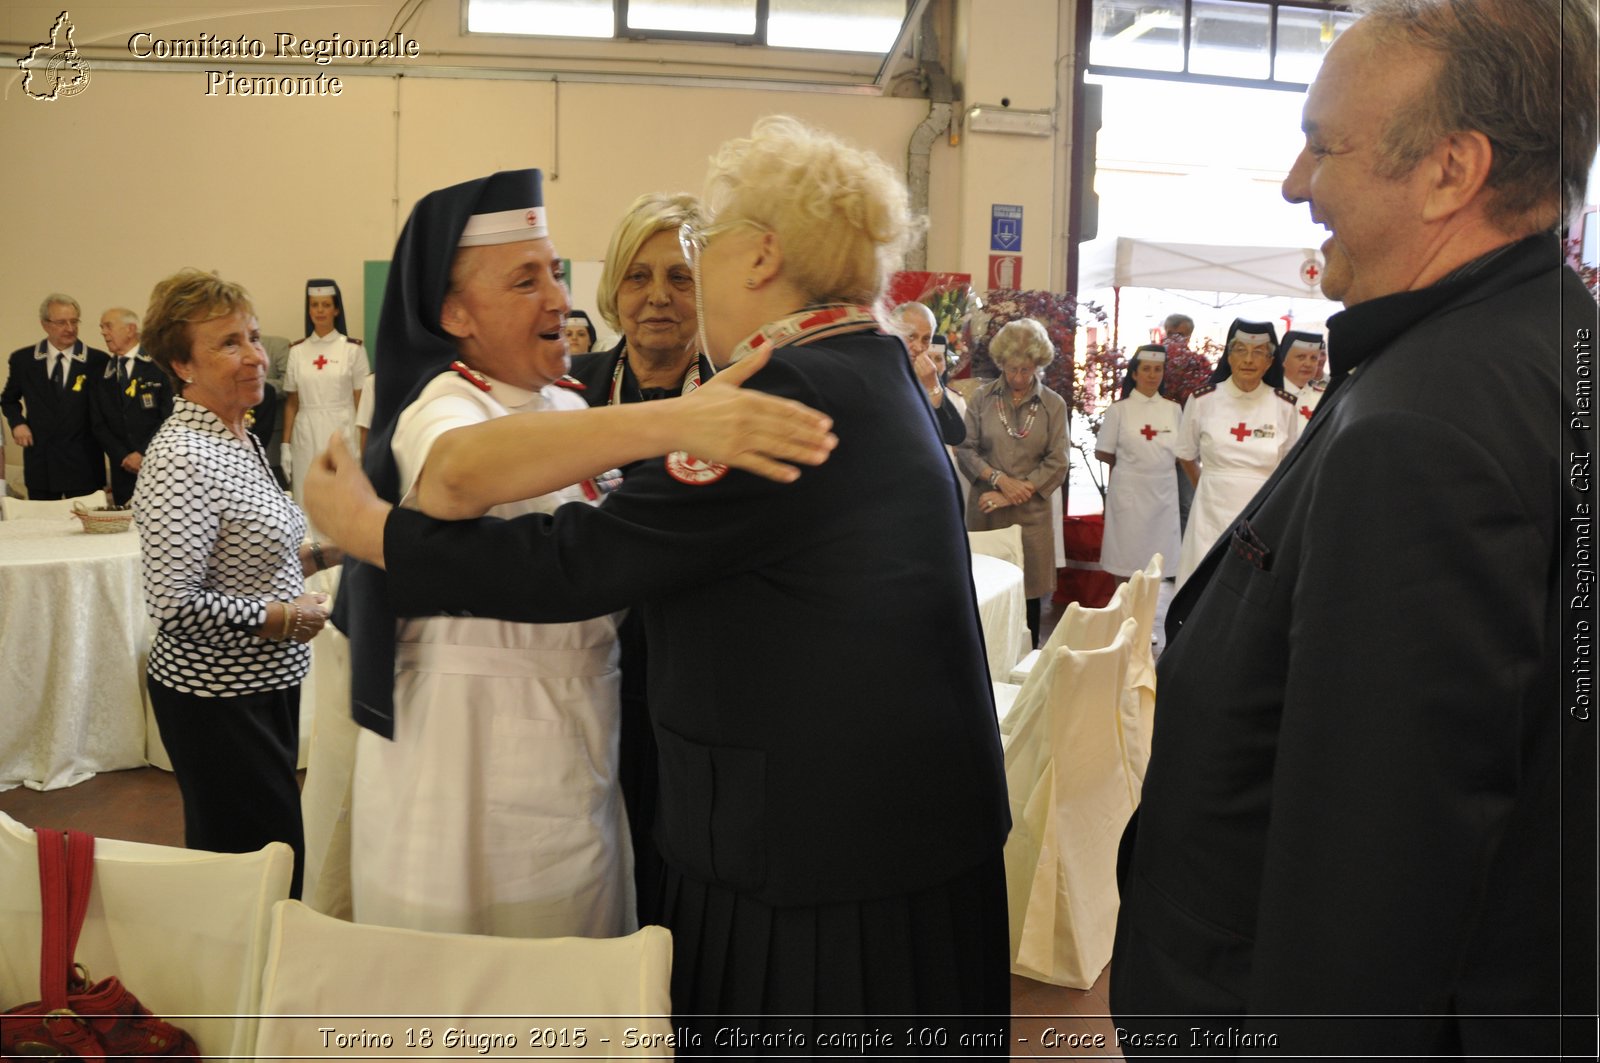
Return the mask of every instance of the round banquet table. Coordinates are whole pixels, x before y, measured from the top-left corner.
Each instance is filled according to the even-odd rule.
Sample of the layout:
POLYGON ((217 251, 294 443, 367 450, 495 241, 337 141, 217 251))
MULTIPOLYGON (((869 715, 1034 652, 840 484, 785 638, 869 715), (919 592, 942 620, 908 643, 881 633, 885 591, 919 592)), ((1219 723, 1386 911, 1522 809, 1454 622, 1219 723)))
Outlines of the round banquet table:
POLYGON ((21 784, 40 791, 71 786, 99 772, 145 765, 146 713, 142 677, 150 629, 144 612, 137 532, 89 534, 74 519, 64 518, 0 521, 0 719, 0 791, 21 784))
POLYGON ((1004 559, 983 554, 973 554, 971 558, 974 585, 985 642, 989 672, 993 681, 1007 682, 1016 663, 1027 651, 1029 638, 1026 620, 1024 589, 1024 574, 1022 568, 1004 559))

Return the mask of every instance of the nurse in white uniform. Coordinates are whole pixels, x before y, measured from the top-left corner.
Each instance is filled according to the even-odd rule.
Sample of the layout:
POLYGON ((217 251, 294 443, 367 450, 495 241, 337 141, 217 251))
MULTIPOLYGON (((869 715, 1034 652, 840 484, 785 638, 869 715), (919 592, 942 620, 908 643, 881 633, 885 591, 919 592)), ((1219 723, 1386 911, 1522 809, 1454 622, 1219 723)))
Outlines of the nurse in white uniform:
MULTIPOLYGON (((364 729, 358 737, 352 812, 352 895, 355 920, 424 930, 517 937, 616 936, 635 930, 631 846, 617 775, 620 698, 616 614, 567 624, 529 624, 453 616, 401 619, 396 624, 392 738, 364 729)), ((557 384, 568 368, 560 327, 568 304, 544 220, 540 171, 520 169, 432 194, 444 208, 465 197, 472 213, 452 226, 414 216, 395 253, 405 263, 455 254, 448 283, 439 277, 432 346, 453 346, 460 360, 417 370, 418 388, 399 414, 390 437, 375 438, 397 467, 400 505, 415 508, 430 476, 439 477, 439 441, 454 430, 519 413, 588 409, 585 401, 557 384)), ((546 511, 586 496, 578 487, 487 509, 496 518, 546 511)), ((408 350, 385 366, 385 382, 403 377, 414 359, 408 350)), ((428 318, 428 310, 390 305, 392 285, 383 316, 428 318)))
POLYGON ((358 446, 354 423, 356 407, 370 371, 368 355, 360 340, 348 337, 341 292, 334 280, 316 279, 307 282, 306 336, 291 346, 284 379, 285 397, 281 465, 290 479, 295 502, 302 503, 304 473, 335 431, 342 433, 352 450, 358 446))
POLYGON ((1102 568, 1124 580, 1146 566, 1157 552, 1163 556, 1163 578, 1177 571, 1180 540, 1177 485, 1174 477, 1175 451, 1182 414, 1180 406, 1159 394, 1165 370, 1166 350, 1162 344, 1140 346, 1129 363, 1123 386, 1123 397, 1107 410, 1095 443, 1095 456, 1110 468, 1101 559, 1102 568))
POLYGON ((1175 453, 1196 490, 1183 540, 1176 582, 1179 589, 1271 474, 1296 439, 1304 419, 1297 413, 1293 397, 1282 388, 1282 369, 1274 359, 1277 336, 1271 323, 1236 320, 1230 328, 1223 358, 1214 372, 1211 385, 1194 392, 1185 408, 1175 453))
POLYGON ((1322 334, 1308 331, 1288 331, 1280 343, 1275 358, 1282 367, 1285 381, 1284 387, 1294 398, 1297 411, 1304 422, 1309 420, 1324 394, 1326 383, 1323 372, 1325 357, 1325 342, 1322 334))

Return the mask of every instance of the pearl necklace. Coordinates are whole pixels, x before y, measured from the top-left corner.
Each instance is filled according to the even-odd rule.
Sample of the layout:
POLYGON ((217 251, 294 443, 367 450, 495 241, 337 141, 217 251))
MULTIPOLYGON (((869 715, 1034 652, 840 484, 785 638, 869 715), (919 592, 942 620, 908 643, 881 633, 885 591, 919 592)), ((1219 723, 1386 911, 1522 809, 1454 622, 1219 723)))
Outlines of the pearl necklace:
POLYGON ((996 403, 997 413, 1002 424, 1008 434, 1014 439, 1022 439, 1028 436, 1035 419, 1041 403, 1036 401, 1031 404, 1027 415, 1019 431, 1013 428, 1006 413, 1007 399, 1003 394, 996 396, 996 403))

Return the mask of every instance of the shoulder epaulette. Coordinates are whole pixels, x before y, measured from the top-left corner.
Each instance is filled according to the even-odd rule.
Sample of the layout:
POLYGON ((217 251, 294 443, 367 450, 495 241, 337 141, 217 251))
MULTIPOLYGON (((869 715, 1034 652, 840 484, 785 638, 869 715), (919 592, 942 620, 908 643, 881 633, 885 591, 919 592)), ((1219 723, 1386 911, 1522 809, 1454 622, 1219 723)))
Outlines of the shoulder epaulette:
POLYGON ((1296 397, 1285 390, 1281 388, 1274 388, 1273 391, 1278 397, 1287 403, 1293 405, 1298 401, 1296 397))
POLYGON ((583 383, 570 375, 565 375, 553 382, 555 386, 570 390, 583 392, 587 390, 587 386, 583 383))
POLYGON ((1200 397, 1216 390, 1217 384, 1208 384, 1190 393, 1190 398, 1200 397))
POLYGON ((347 336, 345 337, 348 342, 358 345, 362 345, 363 343, 362 339, 347 336))
POLYGON ((457 373, 478 388, 486 393, 492 391, 492 385, 484 375, 471 368, 461 361, 452 361, 449 368, 457 373))

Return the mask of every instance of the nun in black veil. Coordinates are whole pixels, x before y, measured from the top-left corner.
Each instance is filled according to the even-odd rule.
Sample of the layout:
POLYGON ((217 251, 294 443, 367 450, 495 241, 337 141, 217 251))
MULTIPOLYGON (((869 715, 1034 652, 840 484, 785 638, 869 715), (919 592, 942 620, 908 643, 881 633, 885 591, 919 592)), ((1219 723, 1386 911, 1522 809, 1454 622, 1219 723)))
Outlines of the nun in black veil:
POLYGON ((1326 380, 1323 374, 1326 357, 1326 344, 1322 333, 1298 330, 1292 330, 1285 333, 1275 354, 1275 359, 1283 369, 1285 390, 1295 397, 1297 409, 1303 420, 1308 420, 1320 402, 1326 388, 1326 380))
POLYGON ((1244 506, 1267 479, 1298 436, 1301 419, 1295 412, 1293 397, 1283 389, 1282 367, 1275 357, 1276 329, 1270 322, 1250 322, 1237 318, 1229 328, 1224 355, 1215 368, 1209 385, 1194 392, 1185 408, 1174 452, 1196 490, 1183 538, 1175 584, 1180 588, 1219 536, 1227 531, 1244 506))
MULTIPOLYGON (((421 929, 515 936, 614 936, 634 929, 627 825, 615 782, 617 673, 613 616, 538 626, 467 617, 397 618, 381 570, 352 565, 339 595, 337 623, 352 637, 352 714, 361 726, 352 794, 352 899, 356 920, 421 929)), ((667 404, 660 411, 593 411, 564 387, 568 359, 561 327, 569 306, 545 220, 540 171, 521 169, 447 188, 420 200, 397 244, 378 331, 385 357, 364 466, 382 498, 441 517, 517 516, 584 498, 584 476, 682 444, 731 457, 798 424, 802 440, 766 449, 791 461, 820 458, 826 451, 826 421, 800 406, 724 385, 693 405, 667 404)))

